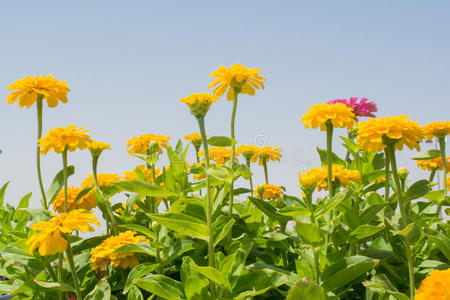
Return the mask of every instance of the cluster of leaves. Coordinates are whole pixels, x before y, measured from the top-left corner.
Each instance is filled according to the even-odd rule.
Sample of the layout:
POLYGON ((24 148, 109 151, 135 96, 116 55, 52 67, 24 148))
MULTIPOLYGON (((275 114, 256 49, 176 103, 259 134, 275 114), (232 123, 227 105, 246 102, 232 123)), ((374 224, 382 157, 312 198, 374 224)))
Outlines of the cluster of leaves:
MULTIPOLYGON (((206 222, 205 193, 205 180, 190 182, 189 175, 205 173, 205 167, 187 169, 185 160, 188 149, 179 142, 174 149, 167 147, 166 152, 171 166, 153 183, 148 183, 143 175, 138 173, 140 180, 118 182, 104 191, 107 201, 99 204, 99 208, 105 216, 110 197, 126 197, 126 205, 120 217, 114 215, 111 225, 119 231, 132 230, 148 238, 150 243, 129 244, 117 249, 116 253, 133 252, 139 255, 140 264, 130 270, 108 268, 104 273, 91 270, 89 263, 90 251, 108 236, 104 235, 84 239, 75 235, 69 237, 74 254, 75 267, 85 299, 183 299, 192 300, 211 299, 210 284, 214 285, 217 299, 396 299, 401 300, 408 299, 408 271, 403 240, 406 236, 412 245, 417 286, 431 270, 450 268, 450 227, 440 219, 433 206, 437 204, 449 205, 449 198, 443 200, 443 190, 432 190, 432 184, 425 179, 410 184, 407 179, 402 181, 402 191, 395 190, 392 177, 387 178, 392 189, 390 197, 380 196, 386 182, 377 180, 385 175, 383 154, 365 154, 351 140, 343 138, 345 146, 354 159, 343 160, 333 153, 332 162, 360 171, 362 181, 339 191, 332 197, 317 197, 312 205, 305 198, 286 195, 276 200, 265 201, 253 196, 249 189, 238 188, 233 191, 242 201, 236 199, 231 218, 228 212, 228 194, 233 181, 239 178, 249 179, 252 174, 246 165, 236 163, 210 167, 213 223, 211 236, 206 222), (163 198, 168 208, 162 213, 152 213, 142 200, 148 198, 163 198), (402 193, 410 216, 406 227, 401 225, 400 215, 396 210, 398 193, 402 193), (208 266, 208 239, 214 240, 216 267, 208 266)), ((31 194, 24 196, 16 208, 4 203, 6 183, 0 190, 0 275, 9 279, 0 284, 0 292, 12 294, 13 299, 53 299, 62 293, 73 294, 72 279, 68 265, 63 263, 62 282, 58 283, 53 273, 57 255, 44 257, 29 254, 25 241, 33 234, 30 224, 50 218, 48 210, 27 207, 31 194)), ((52 200, 63 186, 63 177, 60 171, 47 192, 47 198, 52 200)), ((209 144, 223 146, 229 145, 234 141, 220 137, 212 137, 209 144)), ((159 158, 140 154, 141 159, 152 165, 159 158)), ((322 164, 328 162, 326 151, 318 149, 322 164)), ((113 210, 121 207, 121 203, 113 204, 113 210)), ((71 165, 69 175, 76 170, 71 165)))

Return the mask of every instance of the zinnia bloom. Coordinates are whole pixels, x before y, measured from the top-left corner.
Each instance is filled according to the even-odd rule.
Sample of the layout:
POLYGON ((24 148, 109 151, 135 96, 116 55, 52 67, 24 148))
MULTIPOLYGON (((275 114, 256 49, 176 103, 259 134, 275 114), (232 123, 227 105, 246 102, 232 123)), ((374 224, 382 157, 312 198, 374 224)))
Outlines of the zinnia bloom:
MULTIPOLYGON (((436 170, 442 170, 443 168, 442 158, 440 157, 438 157, 433 159, 427 160, 417 160, 417 166, 422 169, 425 170, 431 171, 436 170)), ((450 172, 450 158, 448 155, 446 158, 447 171, 450 172)))
POLYGON ((264 162, 275 161, 280 161, 280 160, 282 156, 281 152, 281 148, 277 146, 271 147, 273 146, 263 146, 265 147, 258 148, 256 152, 252 158, 251 159, 252 163, 258 161, 260 165, 264 165, 264 162))
POLYGON ((48 221, 39 222, 32 225, 32 229, 39 232, 30 237, 26 242, 26 245, 30 245, 29 252, 31 255, 37 247, 41 256, 57 254, 57 252, 62 253, 67 249, 68 243, 66 239, 62 235, 71 233, 75 230, 85 232, 90 231, 94 231, 94 228, 89 224, 94 224, 100 227, 100 223, 97 221, 96 216, 81 209, 73 210, 68 213, 61 213, 59 216, 54 214, 54 217, 48 221))
POLYGON ((203 118, 209 110, 210 106, 220 98, 209 93, 205 92, 206 93, 202 93, 192 94, 187 97, 178 100, 186 104, 190 109, 191 114, 195 116, 197 118, 203 118))
MULTIPOLYGON (((210 160, 214 160, 217 165, 224 165, 225 163, 226 162, 231 160, 231 156, 232 152, 231 148, 223 147, 213 147, 215 146, 208 148, 208 151, 210 160)), ((198 154, 200 157, 205 156, 204 150, 200 150, 198 154)))
POLYGON ((185 135, 184 138, 185 140, 189 140, 194 146, 197 150, 202 144, 202 138, 200 133, 190 133, 192 134, 185 135))
MULTIPOLYGON (((91 210, 97 206, 97 203, 95 198, 91 192, 89 192, 77 199, 78 196, 82 190, 82 189, 78 187, 70 186, 67 190, 67 207, 68 211, 79 209, 83 209, 88 211, 91 210)), ((64 193, 64 189, 61 189, 53 202, 53 206, 54 210, 60 213, 64 212, 65 198, 64 193)))
POLYGON ((90 151, 93 157, 97 157, 101 155, 101 153, 105 150, 111 150, 110 144, 108 143, 96 141, 92 141, 89 145, 88 148, 90 151))
POLYGON ((321 104, 317 104, 310 107, 305 115, 300 120, 305 123, 305 129, 310 127, 315 129, 320 127, 320 130, 324 131, 328 130, 326 125, 328 121, 331 122, 334 128, 342 128, 347 127, 348 129, 352 129, 356 122, 356 117, 354 113, 352 108, 344 104, 340 103, 335 103, 331 104, 327 103, 323 103, 321 104))
MULTIPOLYGON (((340 187, 344 187, 349 186, 352 181, 359 183, 361 180, 361 176, 358 170, 353 170, 345 169, 342 165, 332 164, 332 182, 340 187)), ((318 173, 319 180, 317 184, 317 188, 320 192, 320 190, 328 190, 328 166, 324 165, 321 173, 318 173)))
POLYGON ((236 153, 238 153, 244 156, 247 161, 250 161, 253 156, 258 152, 259 149, 260 148, 254 145, 239 145, 236 149, 236 153))
MULTIPOLYGON (((117 174, 103 173, 99 174, 97 174, 97 178, 98 184, 101 188, 106 188, 111 186, 116 182, 120 181, 123 178, 117 174)), ((91 174, 86 177, 86 178, 81 184, 82 189, 83 188, 89 187, 93 187, 95 186, 94 179, 92 174, 91 174)))
MULTIPOLYGON (((143 165, 140 165, 136 167, 146 178, 149 183, 152 183, 154 178, 158 177, 161 173, 159 168, 155 168, 155 174, 153 174, 152 169, 147 169, 147 167, 143 165)), ((139 180, 138 174, 137 174, 136 170, 132 170, 134 171, 127 171, 123 172, 124 174, 124 178, 127 180, 139 180)))
POLYGON ((260 197, 262 193, 262 198, 263 200, 272 199, 278 199, 282 196, 283 192, 283 190, 278 186, 276 186, 272 184, 263 184, 258 186, 257 186, 254 192, 256 195, 260 195, 260 197))
POLYGON ((436 122, 430 123, 424 126, 424 130, 425 134, 428 139, 432 139, 433 137, 442 138, 446 136, 446 135, 450 135, 450 121, 440 121, 436 122))
POLYGON ((307 191, 311 193, 313 192, 319 182, 319 181, 323 180, 323 170, 319 168, 312 168, 311 170, 307 171, 303 171, 303 173, 299 173, 299 184, 302 190, 307 191))
POLYGON ((450 269, 445 270, 435 270, 430 273, 430 275, 423 280, 415 296, 414 300, 446 300, 450 299, 450 269))
POLYGON ((350 97, 349 100, 345 99, 337 99, 328 101, 327 103, 331 104, 338 103, 342 103, 352 108, 352 109, 354 113, 357 117, 368 117, 375 118, 375 115, 371 112, 377 112, 377 107, 375 103, 373 102, 368 102, 368 98, 361 98, 361 99, 358 104, 358 98, 356 97, 350 97))
POLYGON ((260 75, 261 71, 259 69, 255 68, 248 69, 247 67, 240 64, 236 64, 229 68, 221 66, 214 72, 209 75, 211 77, 217 77, 209 84, 208 88, 212 88, 217 85, 214 91, 214 95, 221 96, 228 90, 227 96, 227 100, 233 100, 235 96, 235 93, 247 94, 251 96, 255 95, 255 89, 264 89, 264 84, 265 78, 260 75))
POLYGON ((41 154, 46 155, 49 151, 53 150, 57 153, 61 153, 67 148, 68 151, 72 152, 78 149, 82 150, 86 149, 91 142, 90 136, 86 134, 89 130, 84 130, 84 126, 77 129, 75 125, 71 125, 66 127, 57 127, 50 129, 46 135, 38 140, 38 143, 41 148, 41 154))
POLYGON ((101 244, 94 248, 91 252, 91 257, 90 262, 92 270, 105 269, 109 263, 114 267, 120 267, 123 269, 132 268, 139 264, 136 253, 130 252, 120 253, 116 254, 112 253, 124 245, 140 243, 147 243, 150 241, 142 236, 138 235, 132 231, 123 232, 116 236, 112 236, 104 240, 101 244))
POLYGON ((420 147, 419 143, 423 139, 424 135, 422 127, 416 122, 410 121, 408 116, 400 115, 400 116, 372 119, 359 123, 358 128, 359 132, 356 138, 357 142, 365 152, 377 152, 381 151, 386 147, 385 140, 387 138, 395 142, 395 149, 402 150, 404 145, 411 149, 415 149, 419 151, 420 147))
POLYGON ((47 76, 33 76, 35 77, 28 76, 23 79, 16 80, 13 84, 9 85, 8 90, 13 92, 7 98, 7 103, 12 104, 18 99, 19 108, 25 106, 29 108, 31 106, 37 101, 39 94, 43 100, 47 100, 48 107, 55 107, 58 105, 58 101, 65 103, 68 101, 66 95, 70 91, 67 87, 67 81, 57 81, 51 74, 47 76))
POLYGON ((133 154, 148 154, 150 142, 158 142, 158 153, 162 153, 161 147, 167 148, 170 137, 165 135, 143 134, 138 137, 133 137, 127 141, 127 147, 132 147, 128 151, 128 153, 133 154))

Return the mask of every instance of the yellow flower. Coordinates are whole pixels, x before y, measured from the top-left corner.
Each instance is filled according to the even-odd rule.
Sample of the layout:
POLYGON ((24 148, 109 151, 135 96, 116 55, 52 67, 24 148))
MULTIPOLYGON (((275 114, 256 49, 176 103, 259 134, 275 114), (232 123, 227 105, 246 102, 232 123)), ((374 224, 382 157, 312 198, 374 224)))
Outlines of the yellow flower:
MULTIPOLYGON (((158 177, 161 173, 159 168, 155 168, 155 174, 153 175, 152 169, 147 169, 147 167, 143 165, 140 165, 136 167, 146 178, 149 183, 152 183, 154 178, 158 177)), ((124 174, 124 178, 127 180, 139 180, 139 178, 135 170, 131 171, 127 171, 123 172, 124 174)))
POLYGON ((423 280, 415 296, 414 300, 446 300, 450 299, 450 269, 445 270, 435 270, 430 273, 430 275, 423 280))
POLYGON ((125 231, 116 236, 112 236, 106 239, 91 251, 91 257, 90 262, 92 270, 102 269, 106 269, 107 265, 110 264, 114 267, 119 267, 123 269, 132 268, 139 264, 136 253, 132 252, 127 252, 115 254, 113 252, 123 246, 128 244, 147 243, 150 241, 142 236, 138 235, 132 231, 125 231))
POLYGON ((167 148, 170 137, 165 135, 143 134, 138 137, 133 137, 127 141, 127 147, 132 147, 128 151, 128 153, 133 154, 148 154, 150 142, 158 142, 158 153, 162 153, 161 147, 167 148))
MULTIPOLYGON (((101 188, 109 187, 113 185, 116 182, 120 181, 123 178, 117 174, 103 173, 99 174, 97 174, 97 178, 98 184, 101 188)), ((83 188, 89 187, 93 187, 95 186, 93 176, 94 175, 90 174, 86 178, 81 184, 82 189, 83 188)))
POLYGON ((184 138, 185 139, 190 141, 194 146, 194 147, 198 149, 202 144, 202 138, 200 133, 190 133, 192 134, 185 135, 184 138))
POLYGON ((244 156, 247 161, 251 160, 251 159, 258 151, 259 149, 260 148, 254 145, 239 145, 236 149, 236 153, 241 154, 244 156))
POLYGON ((306 114, 302 116, 301 121, 305 123, 305 129, 310 127, 314 129, 320 127, 320 130, 325 131, 327 130, 326 122, 330 121, 334 128, 342 128, 347 127, 348 129, 352 129, 356 123, 356 117, 351 107, 349 107, 342 103, 324 103, 320 104, 312 105, 309 109, 306 114))
POLYGON ((212 88, 217 85, 213 93, 218 96, 222 96, 228 89, 227 100, 233 100, 235 96, 235 92, 243 94, 255 95, 255 89, 264 89, 264 84, 265 78, 260 75, 261 71, 259 69, 255 68, 248 69, 247 67, 240 64, 236 64, 229 68, 221 66, 214 72, 209 75, 211 77, 217 77, 209 84, 208 88, 212 88))
POLYGON ((303 191, 304 190, 305 190, 309 192, 313 192, 317 185, 319 181, 323 180, 323 170, 319 168, 312 168, 311 170, 307 171, 303 171, 303 173, 299 173, 299 184, 303 191))
POLYGON ((100 156, 103 151, 106 150, 111 150, 110 144, 109 143, 94 141, 93 141, 89 144, 88 148, 93 156, 96 157, 100 156))
POLYGON ((202 93, 192 94, 187 97, 178 100, 186 104, 190 109, 191 114, 193 115, 197 118, 202 118, 205 116, 209 109, 212 103, 216 102, 220 98, 209 93, 205 92, 206 93, 202 93))
POLYGON ((55 107, 58 105, 58 101, 65 103, 68 101, 66 95, 70 91, 67 87, 67 81, 57 81, 51 74, 47 76, 33 76, 35 77, 28 76, 23 79, 16 80, 13 84, 9 85, 8 90, 13 92, 7 98, 7 103, 12 104, 18 99, 19 108, 25 106, 29 108, 31 106, 37 101, 39 94, 45 100, 47 100, 48 107, 55 107))
POLYGON ((94 228, 89 224, 94 224, 100 227, 100 223, 97 221, 96 216, 81 209, 73 210, 68 213, 61 213, 59 216, 54 214, 54 217, 48 221, 39 222, 32 225, 32 229, 39 232, 30 237, 26 242, 26 245, 30 245, 29 252, 31 255, 37 247, 41 256, 52 255, 58 252, 62 253, 66 250, 68 243, 66 239, 61 235, 71 234, 74 230, 85 232, 90 231, 94 231, 94 228))
MULTIPOLYGON (((422 169, 425 170, 431 171, 436 170, 442 170, 443 168, 442 158, 440 157, 438 157, 433 159, 427 160, 417 160, 417 166, 422 169)), ((446 158, 447 171, 450 172, 450 158, 448 155, 446 158)))
POLYGON ((424 126, 424 130, 425 134, 428 139, 432 139, 433 137, 442 138, 446 136, 446 135, 450 135, 450 121, 438 121, 436 122, 430 123, 424 126))
POLYGON ((446 181, 447 185, 448 192, 449 190, 450 192, 450 177, 447 177, 446 181))
POLYGON ((271 147, 273 146, 263 146, 265 147, 258 148, 256 152, 252 158, 251 159, 252 162, 256 162, 259 158, 259 164, 262 165, 264 164, 264 160, 265 162, 274 161, 280 161, 280 160, 282 156, 281 152, 281 148, 277 146, 271 147))
MULTIPOLYGON (((225 163, 226 162, 231 160, 231 156, 232 152, 231 148, 223 147, 213 147, 215 146, 208 148, 208 151, 210 160, 214 160, 217 165, 224 165, 225 163)), ((198 154, 199 156, 200 157, 205 156, 204 151, 200 150, 198 154)))
POLYGON ((84 130, 84 126, 77 129, 75 125, 71 125, 66 127, 56 127, 48 131, 47 135, 39 139, 38 142, 39 146, 41 146, 41 154, 46 155, 49 151, 53 150, 57 153, 62 153, 67 147, 68 151, 74 152, 76 149, 85 150, 91 142, 90 136, 86 134, 89 130, 84 130))
POLYGON ((386 146, 386 138, 391 141, 395 141, 395 149, 402 150, 404 145, 411 149, 420 150, 419 142, 423 139, 424 135, 422 127, 416 122, 410 121, 409 117, 403 115, 383 118, 370 119, 367 121, 359 123, 358 128, 359 132, 356 138, 357 142, 365 152, 378 152, 383 150, 386 146))
MULTIPOLYGON (((91 210, 97 206, 97 203, 95 198, 91 192, 87 193, 78 199, 77 198, 82 190, 81 188, 70 186, 67 190, 67 203, 68 211, 79 209, 83 209, 88 211, 91 210)), ((53 202, 53 206, 54 210, 60 213, 64 212, 64 204, 65 200, 64 193, 64 189, 61 189, 53 202)))
POLYGON ((263 184, 258 186, 257 186, 255 190, 254 189, 254 194, 259 195, 262 193, 262 197, 264 200, 269 199, 278 199, 282 196, 283 192, 283 190, 278 186, 277 186, 270 184, 263 184))
MULTIPOLYGON (((361 176, 359 172, 360 171, 345 169, 342 165, 332 164, 332 182, 339 185, 341 187, 345 187, 350 185, 351 181, 359 183, 361 180, 361 176)), ((320 178, 317 185, 317 190, 328 190, 328 167, 325 165, 322 170, 322 173, 318 175, 320 178)))

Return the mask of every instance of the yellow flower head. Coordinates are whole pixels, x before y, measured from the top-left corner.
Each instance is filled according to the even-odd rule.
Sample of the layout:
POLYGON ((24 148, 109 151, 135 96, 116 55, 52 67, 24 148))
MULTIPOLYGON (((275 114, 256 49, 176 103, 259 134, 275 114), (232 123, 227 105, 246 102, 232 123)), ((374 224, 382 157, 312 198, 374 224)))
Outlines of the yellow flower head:
POLYGON ((41 256, 52 255, 58 252, 62 253, 66 250, 68 243, 66 239, 61 234, 69 234, 76 230, 84 232, 90 231, 94 231, 94 228, 89 224, 94 224, 100 227, 100 223, 97 221, 96 216, 81 209, 73 210, 68 213, 61 213, 59 216, 54 214, 54 217, 48 221, 39 222, 32 225, 32 229, 38 232, 33 235, 26 241, 26 245, 30 245, 29 252, 31 255, 37 247, 41 256))
POLYGON ((251 159, 252 162, 255 162, 259 160, 259 165, 263 165, 265 161, 266 163, 270 161, 280 161, 280 160, 282 156, 281 152, 281 148, 277 146, 271 147, 273 146, 265 146, 257 149, 256 153, 254 155, 251 159))
POLYGON ((428 139, 432 139, 433 137, 442 138, 446 136, 446 135, 450 135, 450 121, 438 121, 436 122, 430 123, 424 126, 424 130, 425 134, 428 139))
POLYGON ((240 64, 236 64, 229 68, 221 66, 214 72, 209 75, 211 77, 217 77, 209 84, 208 88, 212 88, 217 85, 214 91, 214 95, 221 96, 228 90, 227 96, 227 100, 233 100, 235 96, 235 93, 247 94, 251 96, 255 95, 255 89, 264 89, 264 84, 265 78, 260 75, 261 71, 255 67, 250 69, 240 64))
MULTIPOLYGON (((225 163, 226 162, 231 160, 232 152, 231 148, 227 147, 218 147, 212 146, 214 147, 209 147, 208 150, 210 160, 214 160, 217 165, 224 165, 225 163)), ((201 150, 198 153, 199 157, 201 157, 205 156, 204 152, 205 151, 201 150)))
POLYGON ((312 168, 311 170, 307 171, 303 171, 303 173, 299 173, 299 184, 302 190, 312 193, 316 187, 319 181, 323 180, 323 173, 322 169, 318 168, 312 168))
POLYGON ((38 144, 41 148, 41 154, 46 155, 49 151, 53 150, 57 153, 62 153, 67 147, 68 151, 74 152, 76 149, 85 150, 91 142, 90 136, 86 134, 89 130, 84 130, 84 127, 79 128, 77 129, 75 125, 71 125, 66 127, 56 127, 48 131, 47 135, 43 137, 38 140, 38 144))
POLYGON ((190 133, 192 134, 185 135, 184 138, 185 140, 189 140, 194 146, 194 147, 198 149, 202 144, 202 138, 200 133, 190 133))
POLYGON ((347 127, 348 129, 352 129, 356 123, 356 117, 351 107, 348 106, 342 103, 324 103, 320 104, 312 105, 308 110, 306 114, 302 116, 301 121, 305 123, 305 129, 310 127, 314 129, 320 127, 320 130, 324 131, 328 130, 326 125, 328 121, 332 124, 334 128, 342 128, 347 127))
POLYGON ((148 154, 150 142, 158 142, 158 147, 157 152, 162 153, 161 147, 167 148, 170 137, 165 135, 143 134, 138 137, 133 137, 127 141, 127 147, 132 147, 128 151, 128 153, 133 154, 148 154))
POLYGON ((259 149, 260 148, 254 145, 239 145, 236 149, 236 153, 240 154, 244 156, 247 161, 251 160, 251 159, 258 151, 259 149))
POLYGON ((447 177, 446 182, 447 184, 446 183, 448 191, 450 191, 450 175, 449 177, 447 177))
POLYGON ((283 190, 278 186, 277 186, 270 184, 263 184, 258 186, 257 186, 255 190, 254 189, 254 194, 261 196, 260 194, 262 194, 262 196, 263 200, 272 199, 279 199, 283 194, 283 190))
POLYGON ((37 101, 39 94, 43 100, 47 100, 48 107, 55 107, 58 105, 58 101, 65 103, 68 101, 66 95, 70 91, 67 87, 67 81, 58 81, 51 74, 47 76, 28 76, 23 79, 17 80, 8 87, 8 91, 14 91, 7 98, 7 103, 12 104, 18 99, 19 108, 25 106, 29 108, 31 106, 37 101))
POLYGON ((430 275, 423 280, 415 296, 414 300, 446 300, 450 299, 450 269, 445 270, 435 270, 430 273, 430 275))
MULTIPOLYGON (((350 185, 351 181, 359 183, 361 180, 361 176, 359 171, 346 169, 341 165, 333 164, 332 167, 332 182, 339 185, 341 187, 345 187, 350 185)), ((317 187, 318 190, 328 190, 328 180, 327 182, 328 174, 328 167, 325 165, 322 170, 322 173, 318 175, 320 179, 318 182, 317 187)))
POLYGON ((89 144, 88 148, 90 151, 93 157, 97 157, 101 155, 101 153, 105 150, 111 150, 110 144, 109 143, 94 141, 93 141, 89 144))
MULTIPOLYGON (((140 165, 135 168, 137 169, 144 175, 149 183, 152 183, 154 178, 158 177, 161 173, 159 168, 155 168, 155 174, 153 175, 152 169, 147 169, 147 167, 143 165, 140 165)), ((124 178, 127 180, 139 180, 139 178, 136 171, 134 170, 132 171, 127 171, 123 172, 124 174, 124 178)))
POLYGON ((148 243, 149 240, 132 231, 121 232, 119 235, 109 237, 91 251, 91 257, 90 262, 92 270, 105 269, 109 263, 113 267, 119 267, 123 269, 132 268, 139 264, 136 253, 132 252, 128 252, 113 254, 114 251, 125 245, 140 243, 148 243))
POLYGON ((402 115, 398 116, 382 118, 370 119, 364 122, 359 123, 358 128, 359 132, 356 139, 357 142, 362 149, 367 152, 378 152, 383 150, 386 146, 386 138, 392 141, 395 141, 395 149, 402 150, 404 145, 411 149, 421 150, 419 144, 424 137, 423 128, 416 122, 410 121, 409 117, 402 115))
MULTIPOLYGON (((436 158, 428 160, 417 160, 417 166, 422 169, 425 170, 431 171, 436 170, 442 170, 443 168, 442 158, 440 157, 436 157, 436 158)), ((450 158, 448 155, 446 158, 447 171, 450 172, 450 158)))
POLYGON ((203 118, 209 110, 211 104, 219 100, 219 97, 213 95, 209 93, 205 92, 206 93, 202 93, 192 94, 187 97, 178 100, 186 104, 190 109, 191 114, 195 116, 197 118, 203 118))
MULTIPOLYGON (((99 174, 97 174, 97 178, 98 184, 101 188, 106 188, 111 186, 116 182, 120 181, 123 178, 117 174, 103 173, 99 174)), ((82 189, 83 188, 89 187, 93 187, 95 186, 94 179, 92 174, 91 174, 86 177, 86 178, 81 184, 82 189)))
MULTIPOLYGON (((97 203, 95 198, 91 192, 87 193, 78 199, 77 198, 82 190, 81 188, 70 186, 67 190, 67 202, 68 212, 77 209, 83 209, 88 211, 91 210, 97 206, 97 203)), ((54 210, 60 213, 64 212, 64 201, 65 203, 64 189, 61 189, 53 202, 53 206, 54 210)))

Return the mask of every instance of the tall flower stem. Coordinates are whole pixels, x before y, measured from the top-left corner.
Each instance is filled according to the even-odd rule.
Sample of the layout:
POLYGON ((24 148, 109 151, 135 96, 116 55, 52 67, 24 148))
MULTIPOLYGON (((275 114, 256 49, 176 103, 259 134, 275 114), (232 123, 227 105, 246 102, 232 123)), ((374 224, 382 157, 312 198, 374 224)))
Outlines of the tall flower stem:
POLYGON ((68 260, 70 269, 73 279, 75 292, 77 299, 83 299, 80 289, 80 286, 79 279, 76 273, 73 256, 72 249, 70 244, 69 242, 67 249, 66 248, 66 253, 68 260))
MULTIPOLYGON (((446 152, 446 146, 445 137, 439 137, 439 143, 441 156, 442 160, 443 168, 443 185, 444 191, 443 198, 444 200, 447 194, 447 171, 446 152)), ((438 204, 437 209, 437 214, 439 214, 440 215, 442 207, 442 204, 438 204)))
MULTIPOLYGON (((231 118, 231 137, 234 141, 235 139, 235 121, 237 106, 237 101, 238 101, 237 97, 239 92, 235 89, 234 91, 233 106, 231 118)), ((232 215, 233 208, 234 194, 234 178, 233 178, 230 185, 229 196, 229 216, 231 219, 232 215)), ((232 146, 231 161, 231 166, 233 173, 234 171, 235 155, 235 146, 234 142, 232 146)), ((203 145, 205 142, 204 140, 203 145)))
POLYGON ((66 147, 62 154, 63 168, 64 186, 64 212, 67 213, 68 211, 67 189, 68 187, 68 180, 67 161, 67 147, 66 147))
MULTIPOLYGON (((48 210, 48 205, 44 188, 42 179, 41 170, 40 160, 41 156, 40 151, 40 147, 41 146, 37 145, 36 154, 36 158, 37 172, 39 185, 42 197, 42 203, 44 208, 48 210)), ((39 140, 42 136, 42 125, 43 103, 43 96, 39 94, 37 100, 36 104, 37 108, 37 121, 38 125, 37 134, 37 140, 39 140)))
POLYGON ((385 202, 388 203, 389 201, 389 192, 390 188, 389 183, 389 154, 387 148, 384 150, 385 158, 385 195, 384 193, 385 198, 385 202))
POLYGON ((252 193, 253 191, 253 187, 252 176, 250 168, 250 163, 251 163, 250 159, 246 159, 246 164, 250 172, 250 179, 249 177, 250 189, 252 193))
POLYGON ((268 175, 267 160, 265 157, 263 160, 263 164, 265 179, 266 184, 269 184, 268 175))
POLYGON ((329 119, 326 123, 327 131, 327 157, 328 177, 328 188, 330 200, 334 195, 334 191, 332 181, 332 144, 333 130, 333 126, 330 120, 329 119))
MULTIPOLYGON (((202 138, 202 142, 205 155, 206 167, 206 205, 207 221, 207 225, 209 230, 208 249, 208 258, 209 266, 215 267, 214 243, 212 227, 212 209, 210 193, 210 176, 208 171, 210 166, 209 157, 208 147, 206 135, 204 117, 197 118, 197 119, 200 130, 202 138)), ((210 280, 210 290, 212 299, 215 299, 215 287, 214 283, 210 280)))
MULTIPOLYGON (((318 250, 317 248, 313 248, 314 264, 314 279, 317 285, 318 283, 319 285, 320 275, 320 270, 319 265, 320 267, 319 259, 318 250)), ((310 218, 311 223, 319 225, 315 218, 313 205, 312 200, 312 193, 310 192, 305 192, 308 208, 309 209, 311 213, 310 218)))
MULTIPOLYGON (((395 143, 387 143, 387 148, 389 153, 389 157, 391 164, 392 169, 392 173, 396 186, 398 203, 400 211, 402 227, 404 228, 408 225, 407 220, 406 206, 402 199, 402 194, 401 183, 398 174, 395 155, 395 147, 394 149, 395 143)), ((411 250, 411 246, 407 235, 405 238, 405 248, 407 259, 409 276, 410 294, 410 298, 413 299, 415 294, 415 284, 413 264, 413 259, 411 250)))
POLYGON ((432 183, 434 179, 436 173, 436 169, 434 168, 433 168, 430 174, 429 178, 429 182, 432 183))

